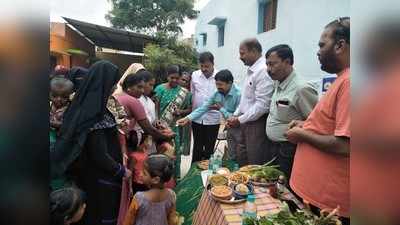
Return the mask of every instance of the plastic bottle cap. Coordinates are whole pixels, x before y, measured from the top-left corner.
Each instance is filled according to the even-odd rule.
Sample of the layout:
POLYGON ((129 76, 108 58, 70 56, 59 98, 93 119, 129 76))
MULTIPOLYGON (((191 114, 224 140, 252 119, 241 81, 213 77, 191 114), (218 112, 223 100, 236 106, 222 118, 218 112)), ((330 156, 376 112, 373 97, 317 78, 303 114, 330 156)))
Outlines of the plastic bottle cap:
POLYGON ((248 195, 247 197, 247 201, 252 202, 254 203, 256 198, 255 195, 248 195))

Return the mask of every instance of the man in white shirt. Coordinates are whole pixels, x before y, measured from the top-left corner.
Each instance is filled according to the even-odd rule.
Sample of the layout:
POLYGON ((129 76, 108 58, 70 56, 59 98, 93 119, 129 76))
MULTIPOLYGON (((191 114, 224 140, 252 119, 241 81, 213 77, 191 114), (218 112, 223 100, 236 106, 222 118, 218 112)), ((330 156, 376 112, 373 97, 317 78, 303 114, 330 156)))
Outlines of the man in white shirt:
MULTIPOLYGON (((219 129, 220 119, 220 113, 216 110, 211 110, 192 122, 192 127, 194 142, 192 163, 198 161, 205 159, 209 159, 213 152, 219 129)), ((214 68, 214 56, 209 52, 204 52, 199 55, 200 70, 194 71, 192 75, 191 87, 192 97, 192 103, 193 111, 199 107, 217 91, 214 77, 217 72, 214 68)))
POLYGON ((262 48, 257 39, 253 38, 244 40, 240 45, 239 51, 241 60, 243 61, 246 66, 249 66, 242 90, 241 100, 238 108, 234 114, 235 115, 228 120, 228 126, 233 127, 240 126, 242 133, 242 154, 237 157, 240 165, 253 164, 260 164, 264 163, 271 158, 272 154, 269 152, 268 145, 268 140, 265 133, 267 114, 268 116, 271 99, 274 90, 272 78, 268 75, 264 56, 262 58, 262 48))

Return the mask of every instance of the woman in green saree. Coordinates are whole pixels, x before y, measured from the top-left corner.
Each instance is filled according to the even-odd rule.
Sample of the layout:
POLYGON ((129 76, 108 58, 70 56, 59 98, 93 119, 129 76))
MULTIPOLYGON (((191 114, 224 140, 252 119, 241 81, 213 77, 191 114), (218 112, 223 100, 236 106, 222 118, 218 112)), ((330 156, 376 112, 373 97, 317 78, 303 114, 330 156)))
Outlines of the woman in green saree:
POLYGON ((156 105, 159 117, 159 119, 163 121, 169 125, 169 126, 176 134, 174 141, 175 143, 175 151, 176 159, 175 166, 176 170, 175 175, 178 180, 180 177, 180 163, 182 154, 187 155, 190 153, 190 140, 191 134, 186 129, 176 126, 176 121, 191 112, 191 93, 186 89, 180 86, 179 85, 179 80, 181 75, 178 66, 173 65, 167 68, 167 78, 168 82, 160 85, 156 87, 155 92, 156 105))

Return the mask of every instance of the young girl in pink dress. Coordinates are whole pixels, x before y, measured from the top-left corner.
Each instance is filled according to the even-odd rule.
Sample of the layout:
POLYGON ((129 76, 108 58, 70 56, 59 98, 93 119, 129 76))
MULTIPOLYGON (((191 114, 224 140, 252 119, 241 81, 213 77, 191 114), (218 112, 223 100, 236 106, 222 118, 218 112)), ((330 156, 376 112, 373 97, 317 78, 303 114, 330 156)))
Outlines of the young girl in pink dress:
POLYGON ((148 188, 148 190, 143 192, 137 192, 134 196, 123 223, 123 225, 177 225, 176 202, 176 196, 173 190, 166 188, 165 183, 170 180, 174 171, 174 164, 168 156, 161 154, 156 154, 154 155, 149 155, 143 166, 143 174, 142 178, 144 183, 148 188))

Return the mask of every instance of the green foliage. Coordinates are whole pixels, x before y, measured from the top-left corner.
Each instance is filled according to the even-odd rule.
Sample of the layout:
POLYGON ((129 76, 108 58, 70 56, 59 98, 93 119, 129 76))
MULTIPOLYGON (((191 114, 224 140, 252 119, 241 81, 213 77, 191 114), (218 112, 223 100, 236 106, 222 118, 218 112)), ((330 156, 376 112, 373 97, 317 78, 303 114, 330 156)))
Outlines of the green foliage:
POLYGON ((180 65, 184 70, 188 71, 196 69, 197 65, 197 54, 194 48, 177 40, 178 34, 182 33, 180 26, 184 21, 185 18, 193 19, 197 17, 198 12, 193 9, 195 0, 110 0, 114 8, 106 14, 106 19, 110 21, 113 27, 132 30, 138 32, 153 35, 158 45, 152 44, 147 45, 144 50, 145 58, 145 67, 156 75, 158 82, 165 81, 165 70, 168 65, 180 65))
POLYGON ((183 69, 187 71, 191 71, 197 69, 198 54, 194 48, 181 42, 177 42, 177 44, 171 48, 174 50, 178 57, 182 58, 183 59, 183 63, 181 65, 183 69))
POLYGON ((316 216, 310 211, 306 209, 300 210, 295 211, 297 212, 291 212, 287 204, 283 203, 282 209, 279 213, 259 218, 260 219, 254 219, 248 220, 246 224, 255 225, 341 225, 341 222, 339 221, 337 216, 332 215, 324 216, 326 215, 316 216))
POLYGON ((147 69, 156 75, 157 79, 157 83, 159 83, 165 81, 165 76, 163 76, 165 73, 167 66, 169 65, 182 63, 182 60, 177 57, 173 50, 166 48, 162 48, 158 45, 154 44, 149 44, 145 47, 144 52, 145 56, 144 65, 147 69))
POLYGON ((197 66, 197 61, 196 54, 195 50, 191 47, 180 43, 172 43, 170 48, 166 46, 162 47, 159 45, 153 44, 149 44, 145 47, 144 51, 145 57, 144 63, 146 68, 157 76, 157 83, 166 82, 166 68, 170 65, 179 65, 182 69, 187 71, 194 70, 197 66))
POLYGON ((194 5, 194 0, 110 0, 114 8, 106 14, 106 19, 109 20, 114 27, 124 29, 129 29, 138 32, 150 34, 154 34, 158 32, 177 34, 182 32, 180 24, 184 23, 185 18, 193 19, 197 17, 198 12, 193 9, 194 5))

